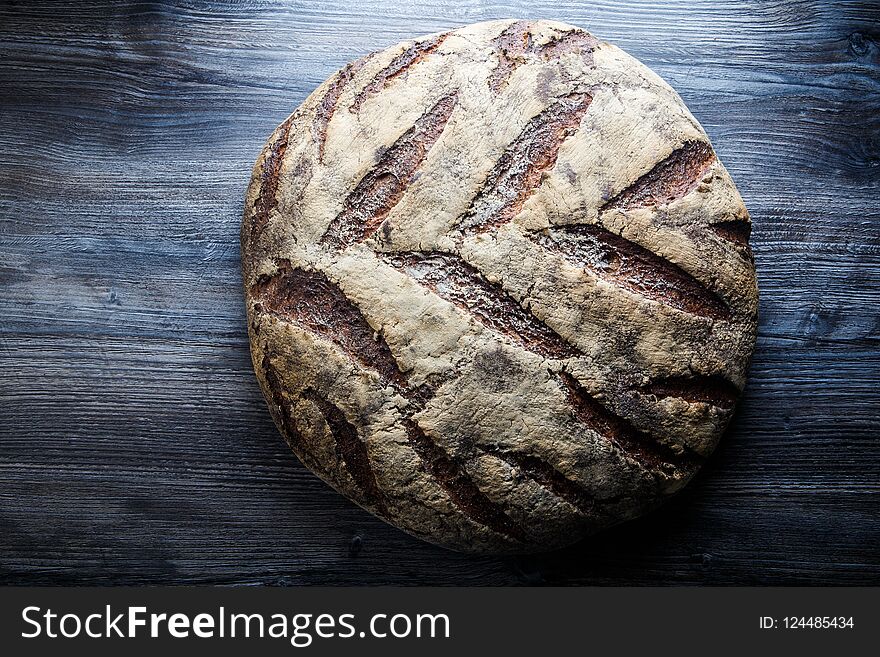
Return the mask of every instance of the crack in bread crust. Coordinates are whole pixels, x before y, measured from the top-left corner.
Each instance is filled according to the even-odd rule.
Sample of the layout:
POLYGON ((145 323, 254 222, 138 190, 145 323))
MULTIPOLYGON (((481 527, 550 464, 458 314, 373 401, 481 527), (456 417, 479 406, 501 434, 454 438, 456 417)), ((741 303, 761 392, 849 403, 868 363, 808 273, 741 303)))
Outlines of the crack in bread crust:
POLYGON ((493 167, 459 223, 465 233, 484 232, 509 221, 519 212, 525 202, 541 183, 544 173, 555 165, 560 149, 565 140, 576 132, 592 100, 592 95, 585 93, 573 93, 558 100, 528 122, 518 137, 506 148, 493 167))
POLYGON ((340 288, 319 271, 294 268, 287 259, 279 262, 276 275, 262 277, 250 288, 250 295, 260 305, 260 309, 294 322, 334 343, 354 360, 379 373, 383 380, 405 386, 405 378, 384 339, 367 321, 360 309, 348 298, 340 288))
POLYGON ((534 23, 530 21, 516 21, 491 42, 497 52, 498 62, 487 81, 490 88, 497 93, 507 87, 509 78, 518 67, 526 62, 529 57, 539 57, 543 60, 557 59, 568 53, 579 53, 587 65, 592 64, 592 52, 599 43, 591 34, 575 29, 556 35, 546 43, 538 43, 533 35, 534 23))
POLYGON ((350 108, 351 112, 358 112, 368 98, 377 94, 390 84, 394 79, 403 74, 409 69, 423 60, 439 48, 450 33, 444 33, 431 38, 414 43, 394 58, 390 64, 377 73, 362 91, 357 94, 350 108))
POLYGON ((276 207, 276 196, 282 164, 287 149, 290 130, 293 117, 291 116, 279 126, 277 138, 270 145, 262 165, 259 178, 260 182, 260 191, 254 203, 251 224, 250 238, 252 242, 256 237, 268 224, 270 212, 276 207))
POLYGON ((638 429, 625 419, 611 411, 593 396, 569 373, 562 371, 559 375, 574 415, 585 425, 614 444, 621 452, 637 461, 650 471, 667 476, 677 477, 679 471, 690 472, 703 460, 696 454, 681 446, 671 447, 659 441, 656 437, 638 429))
POLYGON ((571 263, 587 269, 603 280, 620 286, 632 292, 682 311, 712 319, 729 320, 732 316, 732 311, 723 299, 677 265, 657 254, 600 226, 589 224, 578 224, 551 228, 541 232, 528 234, 531 239, 545 248, 561 255, 571 263))
POLYGON ((547 358, 565 359, 577 356, 580 352, 563 338, 525 309, 499 286, 488 281, 477 269, 454 254, 437 252, 428 253, 410 252, 390 255, 385 259, 390 265, 403 272, 444 299, 463 309, 483 325, 513 339, 526 348, 547 358))
POLYGON ((376 165, 364 175, 343 203, 343 209, 330 224, 320 242, 341 250, 354 243, 365 240, 373 234, 393 207, 400 201, 417 171, 440 136, 456 105, 458 95, 457 91, 444 96, 430 109, 382 155, 376 165))
POLYGON ((620 192, 602 206, 602 210, 613 209, 626 209, 666 204, 684 196, 697 186, 716 159, 711 146, 703 142, 690 141, 674 151, 641 176, 632 184, 620 192))

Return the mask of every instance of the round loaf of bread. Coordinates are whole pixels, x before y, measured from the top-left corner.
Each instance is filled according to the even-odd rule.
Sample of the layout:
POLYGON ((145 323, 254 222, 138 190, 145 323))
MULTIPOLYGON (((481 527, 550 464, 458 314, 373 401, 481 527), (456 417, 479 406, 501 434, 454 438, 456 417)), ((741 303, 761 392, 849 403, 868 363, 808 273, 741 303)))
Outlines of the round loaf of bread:
POLYGON ((718 443, 744 385, 756 334, 757 292, 747 209, 699 124, 670 87, 637 60, 579 29, 551 21, 505 21, 482 23, 405 42, 350 63, 325 82, 273 133, 255 165, 240 238, 253 365, 275 423, 301 462, 341 493, 391 524, 441 546, 472 552, 527 552, 556 548, 652 509, 687 483, 718 443))

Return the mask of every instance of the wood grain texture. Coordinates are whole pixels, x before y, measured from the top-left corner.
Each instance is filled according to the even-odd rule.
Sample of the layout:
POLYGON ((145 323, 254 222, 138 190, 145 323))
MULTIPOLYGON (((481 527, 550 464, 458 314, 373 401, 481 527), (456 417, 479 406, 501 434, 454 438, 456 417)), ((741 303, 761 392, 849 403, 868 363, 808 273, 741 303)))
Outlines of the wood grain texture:
POLYGON ((4 3, 0 12, 0 577, 6 583, 516 584, 880 584, 880 56, 880 8, 877 3, 737 0, 548 2, 451 0, 424 7, 367 0, 361 3, 293 2, 182 3, 4 3), (418 541, 370 516, 325 486, 293 459, 271 422, 250 365, 239 270, 238 235, 245 189, 255 157, 273 129, 315 87, 346 62, 403 39, 464 24, 509 16, 559 19, 587 29, 638 57, 673 85, 706 129, 753 215, 752 239, 761 291, 759 340, 746 393, 723 444, 685 493, 651 516, 550 555, 497 559, 452 554, 418 541))

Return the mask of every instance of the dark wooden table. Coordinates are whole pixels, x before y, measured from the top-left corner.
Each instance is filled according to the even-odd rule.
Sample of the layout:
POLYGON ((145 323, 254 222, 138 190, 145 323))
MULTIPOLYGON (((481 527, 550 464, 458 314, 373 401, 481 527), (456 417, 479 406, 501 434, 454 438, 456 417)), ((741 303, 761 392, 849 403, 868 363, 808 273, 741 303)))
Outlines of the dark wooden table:
POLYGON ((116 3, 3 3, 0 17, 0 582, 17 583, 514 584, 880 584, 880 4, 876 2, 749 1, 611 2, 449 0, 421 7, 367 0, 361 2, 116 3), (509 16, 557 18, 591 30, 643 60, 676 88, 706 129, 752 212, 754 247, 761 291, 759 339, 747 392, 723 445, 691 486, 661 511, 561 552, 525 558, 480 558, 445 552, 391 528, 337 495, 296 462, 272 425, 250 366, 239 270, 238 232, 244 193, 255 157, 272 128, 344 62, 409 37, 477 21, 509 16))

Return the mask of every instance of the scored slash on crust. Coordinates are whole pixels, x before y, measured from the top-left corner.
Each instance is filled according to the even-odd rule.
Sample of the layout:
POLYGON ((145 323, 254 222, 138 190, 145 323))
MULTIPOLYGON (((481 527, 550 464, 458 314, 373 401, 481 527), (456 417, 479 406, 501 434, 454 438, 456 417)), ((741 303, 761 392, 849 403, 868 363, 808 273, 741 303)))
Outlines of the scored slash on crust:
POLYGON ((365 441, 360 437, 357 429, 346 417, 341 409, 309 387, 302 393, 302 398, 313 403, 324 418, 336 445, 336 451, 343 461, 349 474, 362 493, 364 502, 368 506, 375 509, 378 514, 388 515, 385 498, 377 482, 365 441))
POLYGON ((501 507, 480 490, 467 473, 463 464, 456 458, 449 456, 412 418, 405 418, 404 423, 409 443, 421 459, 427 473, 434 478, 460 510, 473 520, 488 527, 495 532, 521 542, 526 542, 527 538, 523 529, 508 516, 501 507))
POLYGON ((724 300, 683 269, 656 253, 599 226, 591 224, 576 224, 564 226, 555 226, 540 232, 526 233, 530 239, 545 248, 560 255, 573 264, 593 272, 597 277, 645 297, 685 312, 713 319, 730 320, 732 312, 724 300))
POLYGON ((273 140, 263 161, 260 171, 260 191, 253 205, 251 221, 250 239, 253 240, 265 227, 268 223, 270 212, 276 207, 276 197, 281 168, 287 147, 291 125, 293 117, 291 116, 281 124, 277 130, 278 136, 273 140))
POLYGON ((456 105, 458 95, 457 90, 441 98, 406 132, 387 149, 373 168, 363 176, 343 203, 343 209, 330 224, 320 242, 341 250, 372 235, 393 207, 399 202, 431 148, 440 136, 456 105))
POLYGON ((488 281, 477 269, 454 254, 437 252, 398 252, 384 257, 386 262, 446 300, 463 309, 483 325, 513 339, 524 347, 545 357, 562 359, 577 356, 580 352, 549 327, 525 309, 499 286, 488 281))
POLYGON ((315 111, 315 115, 312 125, 312 136, 318 147, 318 162, 323 163, 324 154, 328 125, 337 108, 339 99, 345 87, 368 61, 371 54, 347 65, 341 69, 331 83, 327 91, 322 98, 315 111))
POLYGON ((403 74, 416 64, 423 60, 439 48, 450 33, 443 33, 433 37, 413 43, 391 61, 387 66, 377 73, 364 89, 356 95, 350 108, 351 112, 358 112, 368 98, 380 92, 397 77, 403 74))
POLYGON ((705 403, 727 411, 732 410, 741 392, 739 388, 727 379, 720 375, 695 375, 668 377, 654 380, 638 389, 640 393, 653 396, 659 399, 670 398, 678 398, 690 403, 705 403))
POLYGON ((283 260, 277 263, 278 269, 274 275, 260 277, 249 291, 263 310, 298 324, 334 343, 351 358, 378 372, 384 381, 405 386, 405 378, 384 339, 367 321, 360 309, 345 294, 341 289, 321 272, 292 267, 289 261, 283 260))
POLYGON ((535 456, 512 450, 505 450, 495 447, 479 447, 482 452, 499 459, 522 472, 538 484, 573 506, 585 515, 590 516, 602 513, 602 506, 619 500, 619 496, 604 499, 600 501, 582 485, 568 478, 547 462, 535 456))
POLYGON ((484 232, 508 222, 519 212, 525 202, 541 184, 544 174, 555 165, 560 149, 565 140, 576 132, 584 115, 592 102, 592 95, 585 93, 573 93, 558 100, 528 121, 518 136, 508 145, 491 170, 460 220, 459 224, 464 234, 484 232))
POLYGON ((575 415, 582 423, 610 442, 622 452, 662 479, 670 476, 673 480, 677 479, 676 473, 693 471, 703 461, 700 456, 682 446, 670 447, 658 441, 656 437, 635 427, 627 420, 609 410, 592 395, 568 372, 561 371, 558 375, 567 396, 567 400, 575 415))
POLYGON ((600 212, 611 209, 624 209, 661 205, 683 197, 697 186, 707 173, 716 160, 713 150, 706 142, 689 141, 653 166, 650 170, 602 205, 600 212))
POLYGON ((751 232, 751 222, 745 218, 739 218, 710 224, 709 228, 719 236, 733 243, 739 247, 744 248, 746 256, 751 257, 751 251, 749 245, 749 240, 751 232))
POLYGON ((545 43, 540 44, 534 40, 532 32, 534 25, 529 21, 516 21, 491 42, 496 49, 498 63, 487 80, 490 88, 497 93, 507 86, 508 81, 515 69, 526 62, 529 56, 538 56, 546 60, 559 58, 566 54, 574 52, 579 53, 587 65, 592 64, 592 54, 599 41, 589 33, 579 30, 571 30, 556 36, 545 43))
MULTIPOLYGON (((305 390, 300 396, 314 405, 322 416, 334 441, 337 453, 345 465, 347 471, 362 494, 364 504, 383 516, 388 514, 384 493, 379 489, 367 450, 366 443, 362 441, 355 426, 349 422, 340 408, 310 388, 305 390)), ((268 389, 270 402, 269 407, 287 441, 297 454, 313 469, 317 470, 321 469, 312 456, 291 412, 290 402, 285 398, 283 381, 272 363, 269 350, 264 346, 264 354, 260 364, 268 389)))

